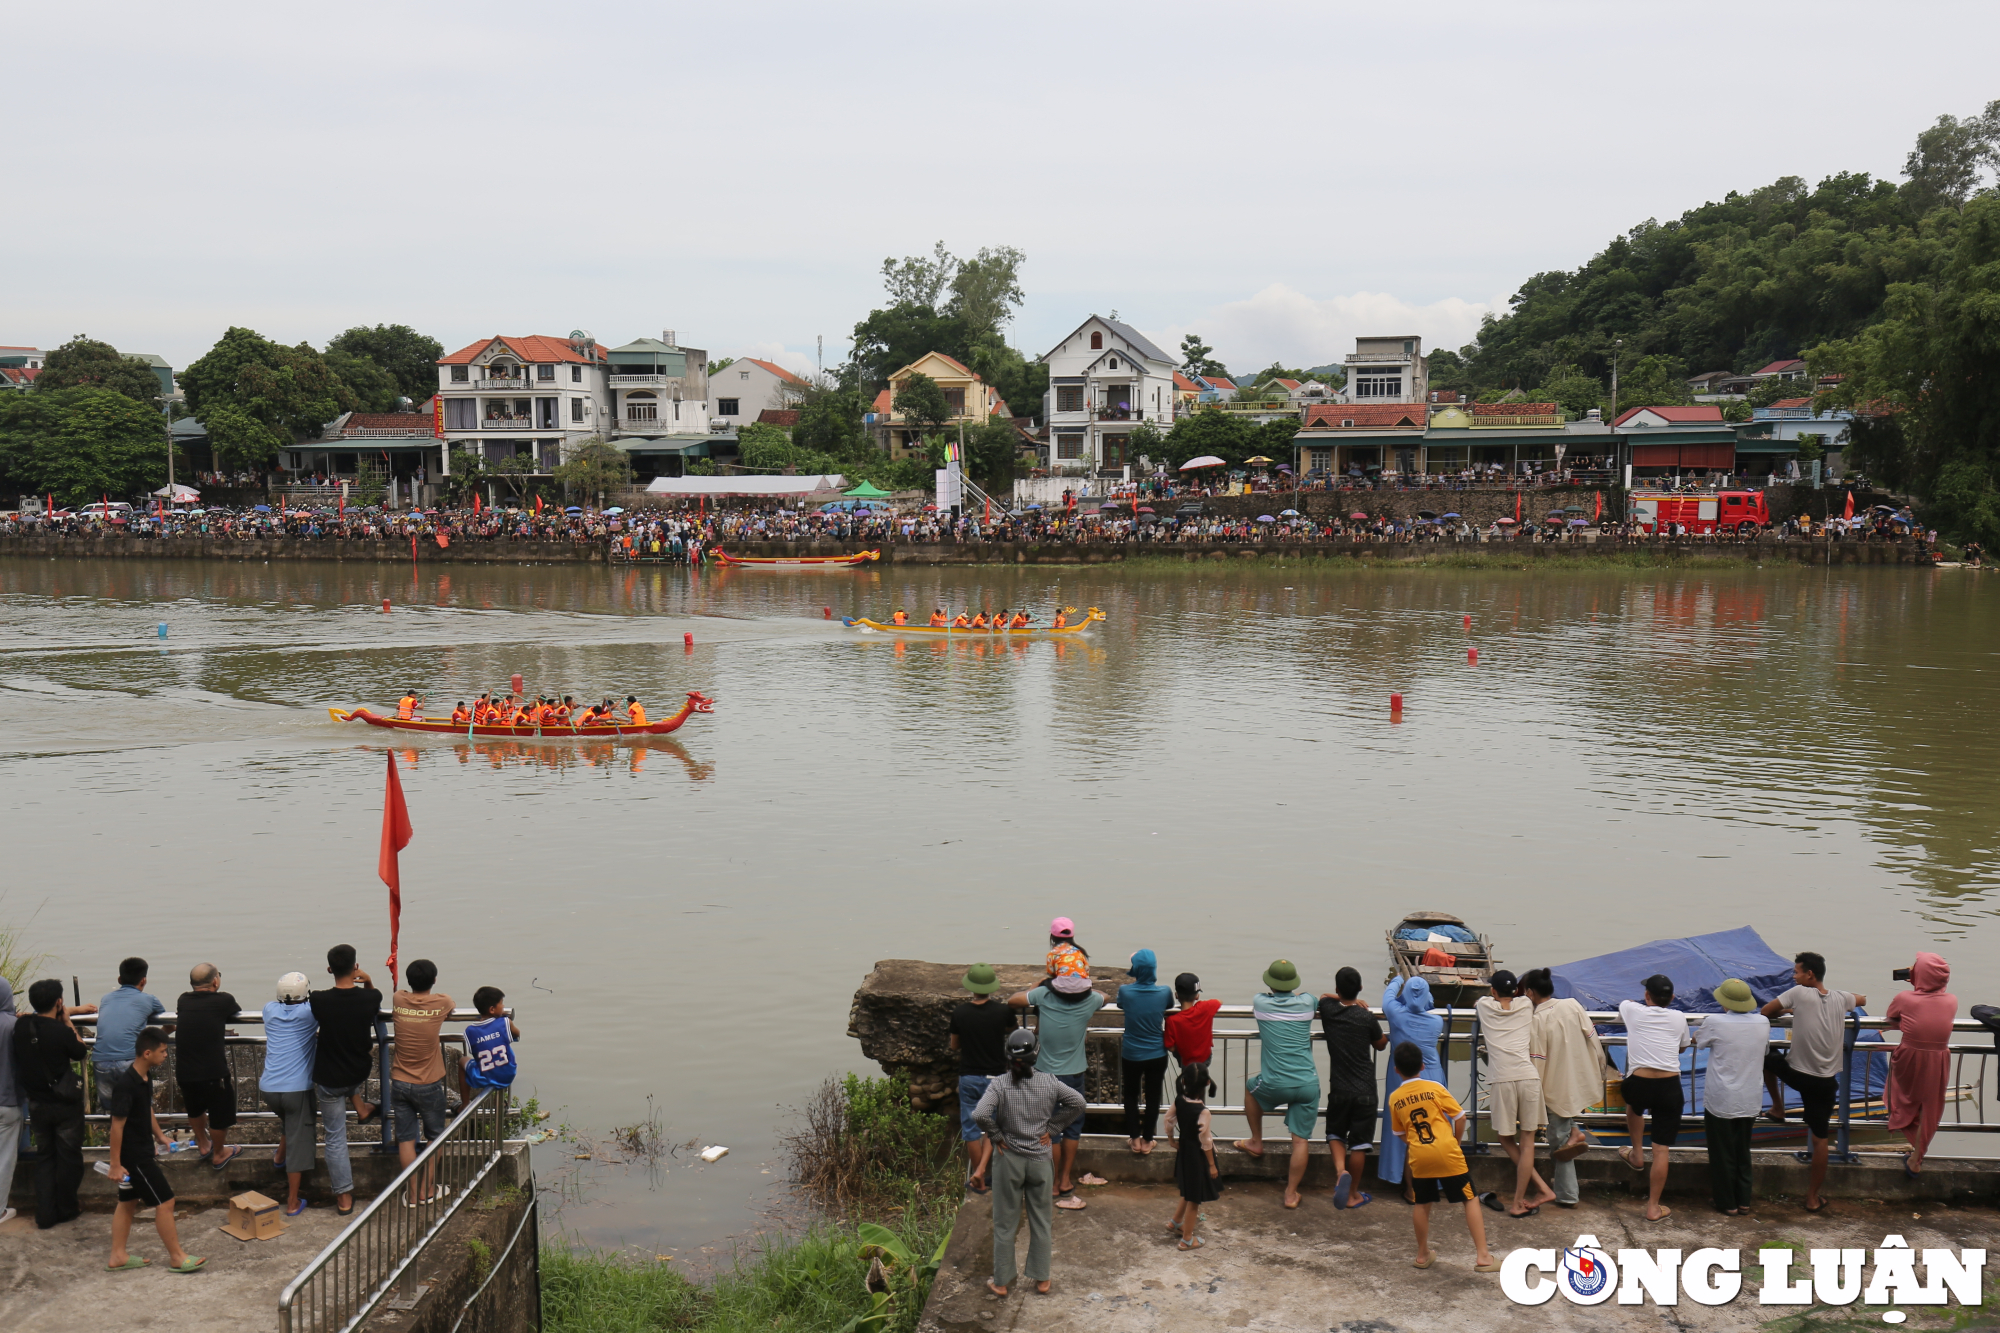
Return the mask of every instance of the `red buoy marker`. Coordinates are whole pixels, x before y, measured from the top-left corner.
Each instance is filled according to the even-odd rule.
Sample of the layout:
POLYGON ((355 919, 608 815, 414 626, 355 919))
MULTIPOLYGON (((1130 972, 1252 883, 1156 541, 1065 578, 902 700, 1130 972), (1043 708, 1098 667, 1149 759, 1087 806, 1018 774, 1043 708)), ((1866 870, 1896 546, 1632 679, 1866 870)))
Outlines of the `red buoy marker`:
POLYGON ((693 636, 691 632, 686 632, 684 635, 684 646, 685 650, 691 652, 694 645, 693 636))
POLYGON ((830 606, 828 607, 823 607, 823 618, 828 619, 832 619, 830 606))
POLYGON ((1392 693, 1390 700, 1390 707, 1392 712, 1400 712, 1403 707, 1403 697, 1401 693, 1392 693))
POLYGON ((1467 613, 1463 618, 1464 629, 1469 630, 1471 626, 1471 616, 1467 613))
POLYGON ((1468 650, 1467 660, 1469 664, 1477 665, 1478 659, 1478 651, 1476 647, 1468 650))
POLYGON ((517 673, 511 676, 512 691, 517 698, 524 695, 524 677, 517 673))
POLYGON ((391 603, 389 599, 383 599, 381 606, 382 613, 390 613, 391 609, 391 603))

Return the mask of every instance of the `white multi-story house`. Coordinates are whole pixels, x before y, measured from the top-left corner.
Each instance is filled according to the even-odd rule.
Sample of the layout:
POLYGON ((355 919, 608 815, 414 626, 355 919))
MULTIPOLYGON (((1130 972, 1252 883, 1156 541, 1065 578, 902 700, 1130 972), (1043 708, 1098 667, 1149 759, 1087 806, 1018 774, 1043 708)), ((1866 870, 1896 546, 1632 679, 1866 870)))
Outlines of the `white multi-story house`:
POLYGON ((805 379, 773 363, 755 358, 743 357, 734 360, 709 377, 708 413, 712 425, 733 429, 757 421, 765 410, 785 410, 796 407, 807 385, 805 379))
POLYGON ((1095 314, 1039 360, 1049 368, 1049 391, 1044 405, 1050 443, 1050 466, 1053 471, 1082 475, 1120 474, 1138 462, 1128 442, 1133 426, 1147 421, 1163 432, 1172 427, 1176 400, 1175 359, 1130 326, 1095 314))
POLYGON ((1421 350, 1421 338, 1415 335, 1357 337, 1355 352, 1346 356, 1347 379, 1344 400, 1356 404, 1425 402, 1428 389, 1427 364, 1421 350))
MULTIPOLYGON (((613 396, 614 434, 626 437, 705 437, 710 430, 706 350, 679 346, 675 333, 668 329, 659 340, 643 338, 610 350, 606 355, 609 362, 608 387, 613 396)), ((625 442, 628 453, 645 451, 625 442)))
POLYGON ((449 453, 456 448, 477 454, 490 464, 524 454, 534 459, 536 474, 550 473, 581 441, 610 433, 612 401, 607 351, 580 331, 567 339, 542 336, 496 337, 480 341, 440 359, 438 416, 445 445, 443 471, 450 473, 449 453))

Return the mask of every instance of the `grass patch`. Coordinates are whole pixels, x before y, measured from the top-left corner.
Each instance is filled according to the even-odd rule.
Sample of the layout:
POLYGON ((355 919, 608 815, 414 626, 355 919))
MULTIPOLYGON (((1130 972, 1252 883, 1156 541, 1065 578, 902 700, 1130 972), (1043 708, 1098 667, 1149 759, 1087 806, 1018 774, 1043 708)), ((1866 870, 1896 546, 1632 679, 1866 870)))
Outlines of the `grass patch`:
POLYGON ((695 1283, 662 1262, 648 1263, 630 1256, 549 1245, 542 1255, 544 1333, 652 1333, 656 1330, 722 1333, 753 1329, 792 1333, 909 1333, 914 1329, 959 1204, 959 1172, 949 1120, 911 1108, 907 1080, 849 1077, 828 1080, 798 1113, 797 1127, 784 1139, 795 1185, 822 1209, 823 1219, 801 1235, 767 1237, 709 1285, 695 1283))
POLYGON ((45 954, 30 952, 24 943, 21 932, 15 928, 0 924, 0 976, 4 976, 13 989, 20 1007, 26 1008, 26 989, 49 958, 45 954))

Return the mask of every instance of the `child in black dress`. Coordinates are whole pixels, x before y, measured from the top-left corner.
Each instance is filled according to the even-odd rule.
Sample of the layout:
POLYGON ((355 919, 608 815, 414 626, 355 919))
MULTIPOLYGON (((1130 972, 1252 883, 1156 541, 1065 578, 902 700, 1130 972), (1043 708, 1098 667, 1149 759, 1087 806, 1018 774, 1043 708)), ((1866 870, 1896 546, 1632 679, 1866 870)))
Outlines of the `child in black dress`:
POLYGON ((1177 1138, 1174 1177, 1182 1198, 1169 1229, 1180 1231, 1179 1250, 1200 1249, 1203 1244, 1196 1236, 1200 1205, 1219 1198, 1218 1171, 1210 1125, 1210 1114, 1204 1099, 1210 1087, 1207 1066, 1201 1062, 1183 1066, 1177 1081, 1177 1095, 1169 1125, 1170 1138, 1177 1138))

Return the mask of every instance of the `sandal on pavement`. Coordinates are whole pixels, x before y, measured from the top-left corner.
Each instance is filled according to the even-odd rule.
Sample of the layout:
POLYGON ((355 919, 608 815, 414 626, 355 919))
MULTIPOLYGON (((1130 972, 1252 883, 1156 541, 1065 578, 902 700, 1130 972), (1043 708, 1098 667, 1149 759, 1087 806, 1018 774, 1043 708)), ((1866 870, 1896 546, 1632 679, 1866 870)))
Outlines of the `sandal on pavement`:
POLYGON ((1077 1211, 1084 1210, 1087 1206, 1085 1202, 1073 1194, 1069 1194, 1057 1199, 1054 1204, 1055 1208, 1067 1211, 1077 1211))
POLYGON ((1081 1185, 1094 1187, 1108 1185, 1110 1181, 1087 1171, 1078 1180, 1081 1185))
POLYGON ((1188 1251, 1203 1248, 1205 1244, 1201 1239, 1197 1238, 1191 1241, 1185 1240, 1180 1241, 1177 1248, 1182 1251, 1188 1251))
POLYGON ((223 1170, 244 1151, 240 1145, 231 1148, 218 1162, 212 1158, 206 1159, 211 1169, 219 1171, 223 1170))
POLYGON ((149 1267, 151 1262, 136 1256, 130 1256, 123 1264, 105 1266, 109 1272, 129 1271, 149 1267))
POLYGON ((1333 1201, 1336 1207, 1343 1208, 1348 1207, 1348 1201, 1352 1188, 1353 1182, 1351 1173, 1344 1171, 1339 1174, 1333 1193, 1333 1201))
POLYGON ((1479 1195, 1479 1200, 1483 1206, 1497 1212, 1507 1212, 1506 1206, 1499 1199, 1497 1192, 1489 1191, 1479 1195))
POLYGON ((996 1286, 989 1277, 985 1283, 987 1289, 992 1297, 1004 1300, 1009 1293, 996 1286))
POLYGON ((295 1208, 285 1210, 283 1216, 288 1219, 294 1218, 302 1214, 310 1205, 309 1201, 302 1197, 295 1208))
POLYGON ((179 1274, 189 1274, 200 1270, 206 1263, 205 1257, 187 1256, 181 1264, 168 1267, 166 1271, 179 1274))
POLYGON ((1427 1251, 1423 1257, 1412 1262, 1412 1266, 1418 1269, 1428 1269, 1436 1262, 1437 1256, 1435 1251, 1427 1251))
POLYGON ((1496 1273, 1500 1271, 1502 1266, 1499 1261, 1493 1260, 1486 1263, 1475 1264, 1473 1271, 1480 1273, 1496 1273))
POLYGON ((968 1178, 967 1187, 973 1194, 982 1195, 988 1193, 989 1187, 977 1178, 968 1178))
POLYGON ((1349 1210, 1366 1206, 1374 1200, 1372 1194, 1363 1191, 1359 1196, 1359 1203, 1351 1203, 1345 1207, 1349 1210))

